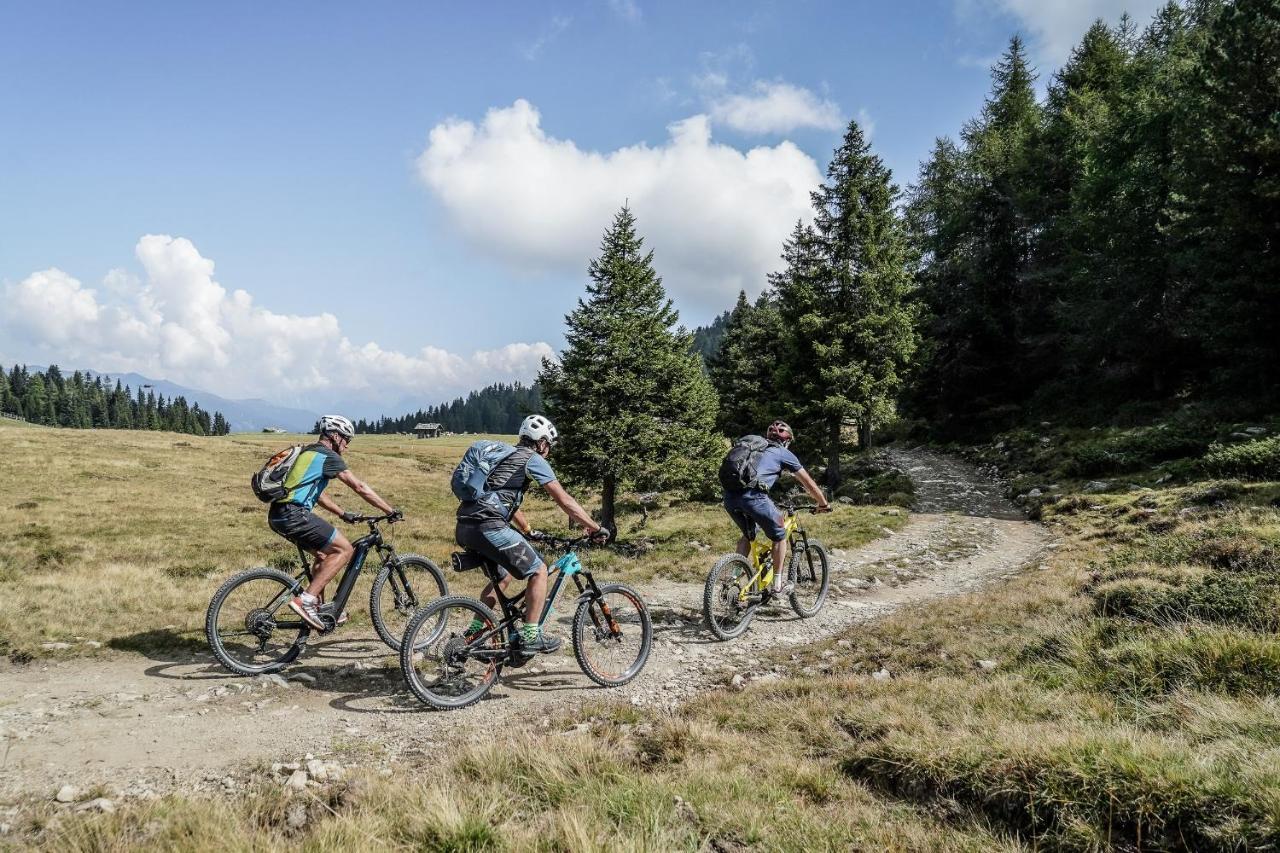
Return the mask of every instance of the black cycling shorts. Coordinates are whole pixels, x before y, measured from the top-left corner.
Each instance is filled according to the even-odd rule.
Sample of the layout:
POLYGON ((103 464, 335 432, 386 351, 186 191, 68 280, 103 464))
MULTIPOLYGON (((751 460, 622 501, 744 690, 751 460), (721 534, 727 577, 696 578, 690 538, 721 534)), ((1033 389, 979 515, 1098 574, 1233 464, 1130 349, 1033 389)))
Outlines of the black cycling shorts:
POLYGON ((485 530, 471 524, 457 523, 455 537, 457 544, 498 564, 500 578, 506 576, 508 572, 520 579, 526 579, 535 573, 543 564, 543 560, 526 539, 510 526, 489 530, 485 530))
POLYGON ((337 530, 333 525, 298 504, 272 504, 268 516, 268 523, 271 529, 282 537, 307 551, 316 552, 328 546, 337 535, 337 530))

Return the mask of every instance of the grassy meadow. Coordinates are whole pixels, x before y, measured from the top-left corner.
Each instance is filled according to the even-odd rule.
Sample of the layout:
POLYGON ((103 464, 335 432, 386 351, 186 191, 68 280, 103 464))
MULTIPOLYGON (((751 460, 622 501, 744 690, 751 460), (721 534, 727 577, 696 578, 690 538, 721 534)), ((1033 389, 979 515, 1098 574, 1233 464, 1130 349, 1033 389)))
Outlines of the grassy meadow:
MULTIPOLYGON (((799 850, 1270 850, 1280 844, 1280 542, 1280 484, 1266 479, 1210 480, 1194 457, 1179 460, 1180 477, 1148 488, 1127 479, 1159 480, 1165 474, 1130 471, 1107 489, 1024 467, 1018 474, 1054 485, 1052 497, 1033 506, 1063 544, 1016 578, 977 594, 928 602, 805 648, 774 653, 788 677, 735 690, 727 684, 668 713, 607 704, 554 723, 551 733, 498 734, 491 744, 462 747, 388 778, 362 773, 291 801, 271 782, 229 799, 196 800, 178 795, 128 805, 111 816, 60 816, 44 803, 23 814, 16 839, 50 849, 96 851, 138 849, 334 850, 359 848, 469 850, 799 850)), ((1251 459, 1261 451, 1238 442, 1237 456, 1251 459)), ((1076 447, 1062 439, 1062 459, 1076 447)))
MULTIPOLYGON (((248 477, 275 449, 308 437, 246 434, 204 438, 161 432, 60 430, 0 421, 0 438, 9 449, 12 469, 0 487, 0 652, 20 661, 35 656, 95 654, 94 642, 106 650, 139 650, 167 646, 204 648, 202 623, 209 598, 224 577, 253 565, 296 565, 296 550, 266 527, 266 507, 253 496, 248 477), (69 649, 48 650, 44 643, 69 643, 69 649)), ((405 522, 388 529, 399 552, 425 554, 445 569, 452 590, 476 591, 477 574, 459 576, 447 571, 456 506, 447 478, 472 436, 422 440, 404 436, 359 436, 346 455, 353 470, 407 515, 405 522)), ((718 505, 659 500, 644 522, 635 501, 623 502, 619 538, 640 548, 636 556, 593 550, 585 559, 601 576, 639 581, 653 577, 700 581, 717 553, 730 549, 738 533, 718 505)), ((835 547, 854 547, 904 522, 873 507, 842 507, 840 512, 807 520, 810 530, 835 547)), ((526 510, 539 529, 565 531, 565 516, 535 488, 526 502, 526 510)), ((365 604, 372 572, 366 571, 352 596, 353 627, 368 623, 365 604)), ((329 491, 343 508, 362 512, 369 507, 337 482, 329 491)), ((352 539, 365 528, 340 525, 352 539)), ((594 496, 578 494, 589 510, 594 496)))

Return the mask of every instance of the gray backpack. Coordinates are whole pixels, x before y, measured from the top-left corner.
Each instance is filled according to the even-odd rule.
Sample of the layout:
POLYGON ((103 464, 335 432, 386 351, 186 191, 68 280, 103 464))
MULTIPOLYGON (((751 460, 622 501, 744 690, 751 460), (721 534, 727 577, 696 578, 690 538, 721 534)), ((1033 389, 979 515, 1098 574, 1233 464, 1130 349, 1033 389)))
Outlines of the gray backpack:
POLYGON ((760 459, 765 450, 773 444, 765 438, 758 435, 745 435, 736 441, 722 462, 718 472, 718 478, 721 485, 726 491, 742 491, 760 488, 757 478, 760 459))
POLYGON ((285 479, 302 451, 302 444, 286 448, 275 454, 251 478, 251 485, 255 494, 260 501, 269 503, 284 497, 288 492, 284 484, 285 479))

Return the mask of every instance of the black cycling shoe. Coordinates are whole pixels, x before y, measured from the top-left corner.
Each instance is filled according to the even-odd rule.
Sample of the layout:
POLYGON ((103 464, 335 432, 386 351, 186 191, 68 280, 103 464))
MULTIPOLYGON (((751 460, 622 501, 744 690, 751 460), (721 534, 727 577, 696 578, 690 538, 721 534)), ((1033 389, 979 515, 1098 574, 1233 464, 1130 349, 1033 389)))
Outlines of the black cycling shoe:
POLYGON ((562 646, 562 642, 559 638, 547 635, 543 632, 539 631, 537 638, 533 641, 522 638, 520 650, 528 654, 537 653, 544 654, 553 653, 559 650, 562 646))

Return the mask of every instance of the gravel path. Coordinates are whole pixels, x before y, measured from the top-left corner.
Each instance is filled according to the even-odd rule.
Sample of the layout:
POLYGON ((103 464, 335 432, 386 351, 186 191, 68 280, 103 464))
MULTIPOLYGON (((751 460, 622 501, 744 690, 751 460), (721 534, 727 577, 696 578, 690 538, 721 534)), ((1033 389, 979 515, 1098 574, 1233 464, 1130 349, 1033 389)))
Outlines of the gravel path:
MULTIPOLYGON (((596 687, 578 670, 570 649, 505 674, 487 700, 461 712, 429 713, 409 694, 383 646, 372 637, 343 636, 313 644, 285 679, 230 677, 206 656, 176 655, 164 661, 138 656, 0 668, 0 795, 51 795, 67 783, 82 792, 101 782, 122 797, 151 797, 167 791, 233 791, 243 786, 252 765, 279 761, 287 778, 290 762, 323 761, 370 766, 416 761, 460 738, 482 738, 493 725, 563 731, 562 718, 584 704, 615 701, 668 709, 689 695, 733 679, 738 683, 781 677, 760 662, 768 649, 810 643, 913 602, 970 591, 1018 572, 1048 544, 1048 534, 1000 496, 999 487, 956 459, 921 450, 888 450, 884 457, 907 472, 917 484, 918 510, 903 529, 852 553, 833 552, 831 593, 823 610, 811 620, 800 620, 788 609, 760 613, 745 636, 729 643, 715 642, 701 623, 701 585, 655 582, 638 585, 652 609, 656 643, 645 671, 632 685, 611 691, 596 687)), ((561 636, 568 637, 568 615, 562 616, 561 636)))

